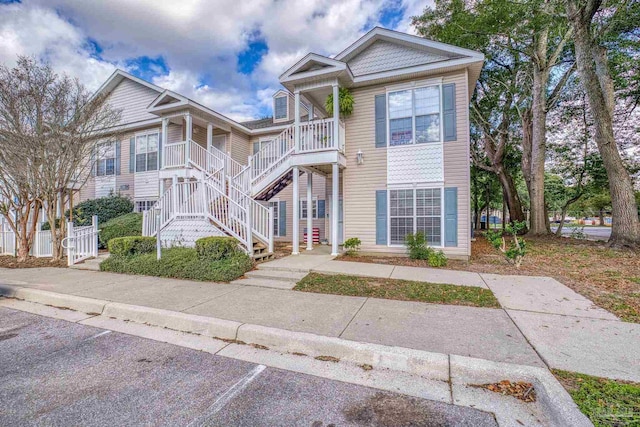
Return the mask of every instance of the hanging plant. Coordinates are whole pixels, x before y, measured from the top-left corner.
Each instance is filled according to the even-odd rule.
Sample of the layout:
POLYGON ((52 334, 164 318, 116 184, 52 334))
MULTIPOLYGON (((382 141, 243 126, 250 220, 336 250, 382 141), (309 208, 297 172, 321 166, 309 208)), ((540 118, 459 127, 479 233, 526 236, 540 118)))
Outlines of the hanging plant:
MULTIPOLYGON (((351 93, 348 88, 340 87, 339 90, 339 106, 340 116, 344 118, 352 114, 353 111, 354 101, 353 95, 351 93)), ((325 102, 325 109, 331 118, 333 115, 333 93, 329 94, 325 102)))

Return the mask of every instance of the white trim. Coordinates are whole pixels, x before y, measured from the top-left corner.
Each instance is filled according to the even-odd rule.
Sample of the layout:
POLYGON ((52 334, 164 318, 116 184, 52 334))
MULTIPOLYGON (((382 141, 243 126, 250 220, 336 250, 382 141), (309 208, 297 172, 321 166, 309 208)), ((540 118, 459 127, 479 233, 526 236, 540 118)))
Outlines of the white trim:
POLYGON ((480 60, 473 58, 460 58, 456 59, 435 62, 427 64, 404 68, 397 69, 386 71, 354 77, 352 80, 354 84, 363 83, 371 83, 376 80, 391 78, 399 78, 405 75, 411 74, 422 73, 440 69, 455 67, 480 62, 480 60))
MULTIPOLYGON (((319 199, 317 195, 313 196, 312 197, 312 219, 315 220, 321 219, 318 216, 318 201, 319 199), (316 207, 315 211, 316 211, 314 216, 313 214, 313 206, 314 202, 316 207)), ((302 216, 302 203, 307 201, 306 194, 306 187, 305 189, 305 193, 304 197, 300 199, 300 219, 302 219, 306 220, 308 218, 302 216)), ((308 212, 308 207, 307 210, 308 212)))
POLYGON ((303 57, 292 66, 279 76, 279 80, 282 81, 295 80, 301 78, 324 74, 328 72, 332 72, 345 70, 347 66, 345 62, 314 53, 309 53, 303 57), (290 77, 310 61, 326 64, 329 67, 325 67, 318 70, 299 72, 299 75, 292 79, 290 77))
MULTIPOLYGON (((441 77, 440 82, 435 84, 427 84, 432 80, 408 82, 404 84, 409 86, 402 86, 404 88, 394 89, 394 86, 386 87, 386 115, 387 137, 387 149, 395 149, 399 147, 413 146, 433 144, 441 144, 444 151, 443 118, 443 82, 441 77), (430 141, 418 143, 416 136, 416 130, 415 99, 414 90, 435 86, 439 86, 439 105, 440 109, 439 114, 440 139, 437 141, 430 141), (412 144, 391 145, 391 138, 389 101, 389 95, 392 93, 411 90, 412 128, 412 144)), ((444 153, 443 151, 442 162, 442 169, 444 175, 444 153)), ((388 161, 387 163, 387 173, 388 171, 388 161)))
MULTIPOLYGON (((272 208, 272 202, 276 206, 273 210, 277 209, 277 215, 274 211, 273 220, 274 221, 271 225, 274 229, 274 237, 284 237, 279 234, 280 228, 280 201, 279 197, 274 197, 267 201, 267 208, 272 208), (274 225, 277 224, 277 227, 274 225)), ((285 228, 286 226, 286 220, 285 222, 285 228)))
POLYGON ((484 60, 484 54, 479 52, 444 43, 438 42, 421 37, 400 32, 390 30, 380 27, 375 27, 334 57, 337 60, 347 62, 359 53, 359 50, 367 47, 369 40, 372 43, 379 39, 390 41, 402 41, 407 43, 455 54, 471 57, 477 60, 484 60))
POLYGON ((160 148, 161 143, 160 136, 162 128, 155 128, 149 129, 142 130, 135 132, 133 136, 134 140, 134 154, 133 165, 134 163, 133 171, 134 175, 137 173, 142 173, 158 171, 161 169, 160 160, 160 148), (154 170, 137 171, 137 140, 138 136, 146 136, 156 134, 158 135, 158 148, 156 152, 158 153, 157 158, 157 168, 154 170))
POLYGON ((429 247, 436 249, 444 249, 445 228, 444 201, 444 184, 440 185, 432 185, 407 184, 401 187, 391 187, 387 186, 387 247, 396 248, 406 248, 406 245, 402 244, 391 244, 391 225, 390 206, 391 202, 390 195, 390 191, 403 190, 413 190, 413 233, 416 233, 417 225, 416 194, 416 190, 421 189, 440 189, 440 195, 440 245, 429 245, 429 247))
POLYGON ((157 92, 162 93, 164 89, 149 82, 139 78, 120 69, 116 69, 111 75, 96 91, 91 97, 90 100, 93 100, 96 96, 105 91, 110 92, 125 78, 133 81, 157 92))
MULTIPOLYGON (((289 95, 287 94, 283 94, 281 95, 274 95, 273 98, 273 123, 276 123, 284 121, 288 121, 290 116, 289 105, 289 95), (281 118, 277 118, 276 115, 276 101, 277 99, 281 99, 283 98, 287 99, 286 100, 286 113, 285 117, 281 118)), ((278 91, 281 92, 285 92, 283 91, 278 91)))

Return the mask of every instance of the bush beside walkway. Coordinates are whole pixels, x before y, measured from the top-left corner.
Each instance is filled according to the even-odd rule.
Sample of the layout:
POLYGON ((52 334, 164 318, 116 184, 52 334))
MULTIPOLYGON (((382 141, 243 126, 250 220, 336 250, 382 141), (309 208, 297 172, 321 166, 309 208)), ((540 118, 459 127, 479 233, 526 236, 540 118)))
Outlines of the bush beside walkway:
POLYGON ((466 286, 420 282, 396 279, 372 278, 344 275, 327 275, 316 273, 310 273, 298 283, 294 289, 299 291, 343 295, 390 299, 395 300, 424 302, 439 304, 472 306, 477 307, 500 308, 500 304, 491 291, 481 288, 466 286))
POLYGON ((163 249, 161 259, 157 261, 155 253, 142 254, 130 256, 113 255, 100 264, 101 271, 105 271, 121 273, 203 281, 222 282, 230 282, 242 276, 254 266, 250 257, 242 253, 235 254, 228 258, 217 261, 197 258, 196 249, 176 247, 176 248, 163 249))

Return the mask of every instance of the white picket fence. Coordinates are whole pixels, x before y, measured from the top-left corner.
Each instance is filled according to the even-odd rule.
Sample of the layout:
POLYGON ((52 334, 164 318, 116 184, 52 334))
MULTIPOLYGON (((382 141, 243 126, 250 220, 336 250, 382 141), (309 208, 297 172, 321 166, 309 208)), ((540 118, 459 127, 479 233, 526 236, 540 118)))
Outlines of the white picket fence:
POLYGON ((16 256, 16 239, 15 234, 13 231, 5 221, 1 221, 0 224, 0 255, 7 255, 16 256))
MULTIPOLYGON (((67 236, 62 243, 64 249, 66 249, 68 258, 68 265, 72 265, 92 257, 97 257, 98 253, 98 220, 96 215, 92 219, 92 225, 88 226, 76 227, 70 222, 67 223, 67 236)), ((38 223, 35 238, 30 253, 31 256, 38 257, 51 257, 53 254, 53 248, 50 230, 42 230, 43 223, 38 223)), ((0 221, 0 255, 5 255, 16 256, 17 245, 15 233, 5 221, 0 221)))
POLYGON ((71 266, 80 262, 86 259, 98 256, 98 220, 97 216, 92 216, 92 225, 77 227, 71 222, 67 222, 67 236, 62 243, 67 252, 68 265, 71 266))

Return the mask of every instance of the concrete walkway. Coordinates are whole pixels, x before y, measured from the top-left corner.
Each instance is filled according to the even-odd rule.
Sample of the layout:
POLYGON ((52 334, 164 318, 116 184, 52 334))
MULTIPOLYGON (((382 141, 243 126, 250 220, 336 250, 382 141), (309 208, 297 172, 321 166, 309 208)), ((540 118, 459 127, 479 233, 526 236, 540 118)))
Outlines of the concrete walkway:
POLYGON ((369 343, 397 346, 437 353, 452 354, 509 363, 557 368, 614 378, 640 381, 640 325, 625 323, 553 279, 516 276, 481 275, 476 273, 336 261, 324 255, 299 255, 261 264, 258 271, 299 272, 315 271, 369 275, 482 287, 491 289, 505 309, 496 309, 441 305, 311 293, 257 286, 263 278, 257 277, 245 286, 241 280, 231 284, 220 284, 53 268, 31 269, 0 269, 0 294, 5 284, 174 311, 288 330, 369 343))

